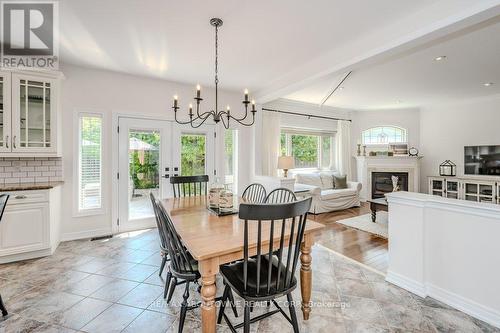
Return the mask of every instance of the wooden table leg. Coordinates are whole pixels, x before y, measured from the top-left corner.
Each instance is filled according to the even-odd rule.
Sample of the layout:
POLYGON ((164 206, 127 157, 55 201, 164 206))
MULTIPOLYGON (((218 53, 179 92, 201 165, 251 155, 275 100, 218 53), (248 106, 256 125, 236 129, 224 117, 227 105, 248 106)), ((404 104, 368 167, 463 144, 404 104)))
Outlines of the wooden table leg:
POLYGON ((310 301, 311 297, 312 285, 312 273, 311 264, 312 260, 311 253, 311 247, 313 243, 313 235, 304 235, 304 241, 301 245, 301 254, 300 258, 301 262, 300 277, 301 290, 302 300, 302 304, 301 308, 303 313, 304 320, 308 320, 311 309, 310 301))
POLYGON ((205 260, 199 262, 199 268, 201 275, 201 280, 202 284, 201 295, 202 300, 201 309, 202 331, 204 333, 216 333, 216 307, 215 300, 217 288, 216 285, 216 275, 219 270, 218 258, 214 259, 205 260))

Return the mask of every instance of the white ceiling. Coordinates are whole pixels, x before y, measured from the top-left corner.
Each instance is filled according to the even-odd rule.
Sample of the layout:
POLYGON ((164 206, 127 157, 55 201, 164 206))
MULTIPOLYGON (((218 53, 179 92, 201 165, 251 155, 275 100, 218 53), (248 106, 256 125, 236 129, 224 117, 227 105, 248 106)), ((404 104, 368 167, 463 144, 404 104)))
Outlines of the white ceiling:
MULTIPOLYGON (((343 85, 344 89, 336 91, 325 105, 330 106, 357 109, 379 109, 417 107, 425 105, 476 98, 500 94, 500 17, 496 17, 481 24, 453 34, 432 43, 380 63, 366 67, 354 68, 352 73, 343 85), (444 55, 448 58, 442 61, 434 61, 435 58, 444 55), (487 82, 496 83, 489 87, 482 86, 487 82)), ((308 86, 284 97, 284 98, 311 103, 320 103, 343 76, 336 74, 322 77, 308 86)))
MULTIPOLYGON (((232 1, 216 0, 212 1, 192 0, 175 1, 171 0, 60 0, 61 60, 67 63, 166 79, 174 81, 212 85, 214 60, 213 29, 209 24, 210 17, 221 17, 225 22, 220 31, 220 72, 221 88, 237 90, 247 87, 254 91, 297 68, 316 56, 336 49, 341 50, 343 46, 376 30, 386 28, 412 14, 420 12, 439 1, 433 0, 379 0, 375 1, 357 0, 317 0, 313 2, 300 0, 246 0, 232 1)), ((446 66, 453 66, 452 56, 446 66)))

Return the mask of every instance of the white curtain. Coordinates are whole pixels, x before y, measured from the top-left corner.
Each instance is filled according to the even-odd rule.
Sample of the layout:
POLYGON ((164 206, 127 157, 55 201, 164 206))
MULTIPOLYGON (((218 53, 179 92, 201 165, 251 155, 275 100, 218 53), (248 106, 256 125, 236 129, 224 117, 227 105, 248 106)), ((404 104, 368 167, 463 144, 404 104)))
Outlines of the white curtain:
POLYGON ((350 143, 351 127, 351 122, 347 121, 339 120, 337 125, 336 146, 336 158, 337 168, 338 172, 342 175, 346 175, 348 180, 351 180, 352 173, 351 172, 351 147, 350 143))
POLYGON ((263 113, 262 130, 262 175, 269 176, 278 176, 277 164, 280 153, 280 115, 275 113, 266 112, 263 113))

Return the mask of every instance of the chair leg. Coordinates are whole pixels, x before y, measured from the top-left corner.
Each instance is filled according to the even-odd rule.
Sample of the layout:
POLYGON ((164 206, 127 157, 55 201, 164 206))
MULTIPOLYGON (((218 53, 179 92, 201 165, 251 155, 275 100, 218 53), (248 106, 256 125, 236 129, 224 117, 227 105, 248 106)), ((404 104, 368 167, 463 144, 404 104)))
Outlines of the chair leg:
POLYGON ((8 313, 3 302, 1 295, 0 296, 0 309, 2 313, 3 316, 7 316, 8 314, 8 313))
POLYGON ((165 267, 167 260, 167 256, 165 253, 162 257, 162 260, 161 265, 159 271, 159 275, 161 278, 161 275, 165 267))
POLYGON ((180 317, 179 321, 179 325, 178 332, 181 333, 182 333, 186 315, 188 302, 187 301, 189 297, 189 281, 187 281, 186 284, 185 290, 183 296, 183 301, 181 305, 180 317))
POLYGON ((249 303, 250 302, 245 301, 244 314, 244 333, 249 333, 250 331, 250 315, 251 307, 249 303))
POLYGON ((229 287, 229 301, 235 317, 237 318, 238 316, 237 310, 233 294, 231 289, 229 287))
MULTIPOLYGON (((167 297, 168 291, 169 293, 170 286, 172 275, 170 271, 168 271, 165 283, 164 292, 163 298, 166 299, 167 297)), ((172 287, 175 288, 175 286, 172 287)))
POLYGON ((219 309, 219 312, 217 322, 219 325, 222 321, 222 320, 225 308, 225 305, 227 301, 230 290, 230 286, 226 285, 223 293, 219 309))
POLYGON ((168 295, 167 301, 167 305, 170 302, 177 284, 177 278, 175 277, 173 277, 168 295))
POLYGON ((293 327, 294 333, 299 333, 299 330, 297 318, 294 305, 293 302, 293 298, 291 293, 290 293, 288 294, 287 295, 287 300, 289 305, 290 317, 291 318, 293 327))

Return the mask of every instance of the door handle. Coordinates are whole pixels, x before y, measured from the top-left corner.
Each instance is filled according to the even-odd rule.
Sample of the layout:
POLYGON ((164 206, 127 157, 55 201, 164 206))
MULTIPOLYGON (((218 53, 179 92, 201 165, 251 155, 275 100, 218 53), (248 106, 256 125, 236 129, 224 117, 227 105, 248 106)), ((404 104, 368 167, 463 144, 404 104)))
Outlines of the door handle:
POLYGON ((17 147, 16 144, 16 140, 17 136, 15 135, 13 138, 13 143, 12 144, 14 149, 18 148, 17 147))
POLYGON ((9 148, 9 142, 8 144, 9 136, 8 134, 5 138, 5 147, 8 148, 9 148))
POLYGON ((19 195, 15 196, 15 199, 25 199, 28 197, 25 195, 19 195))

